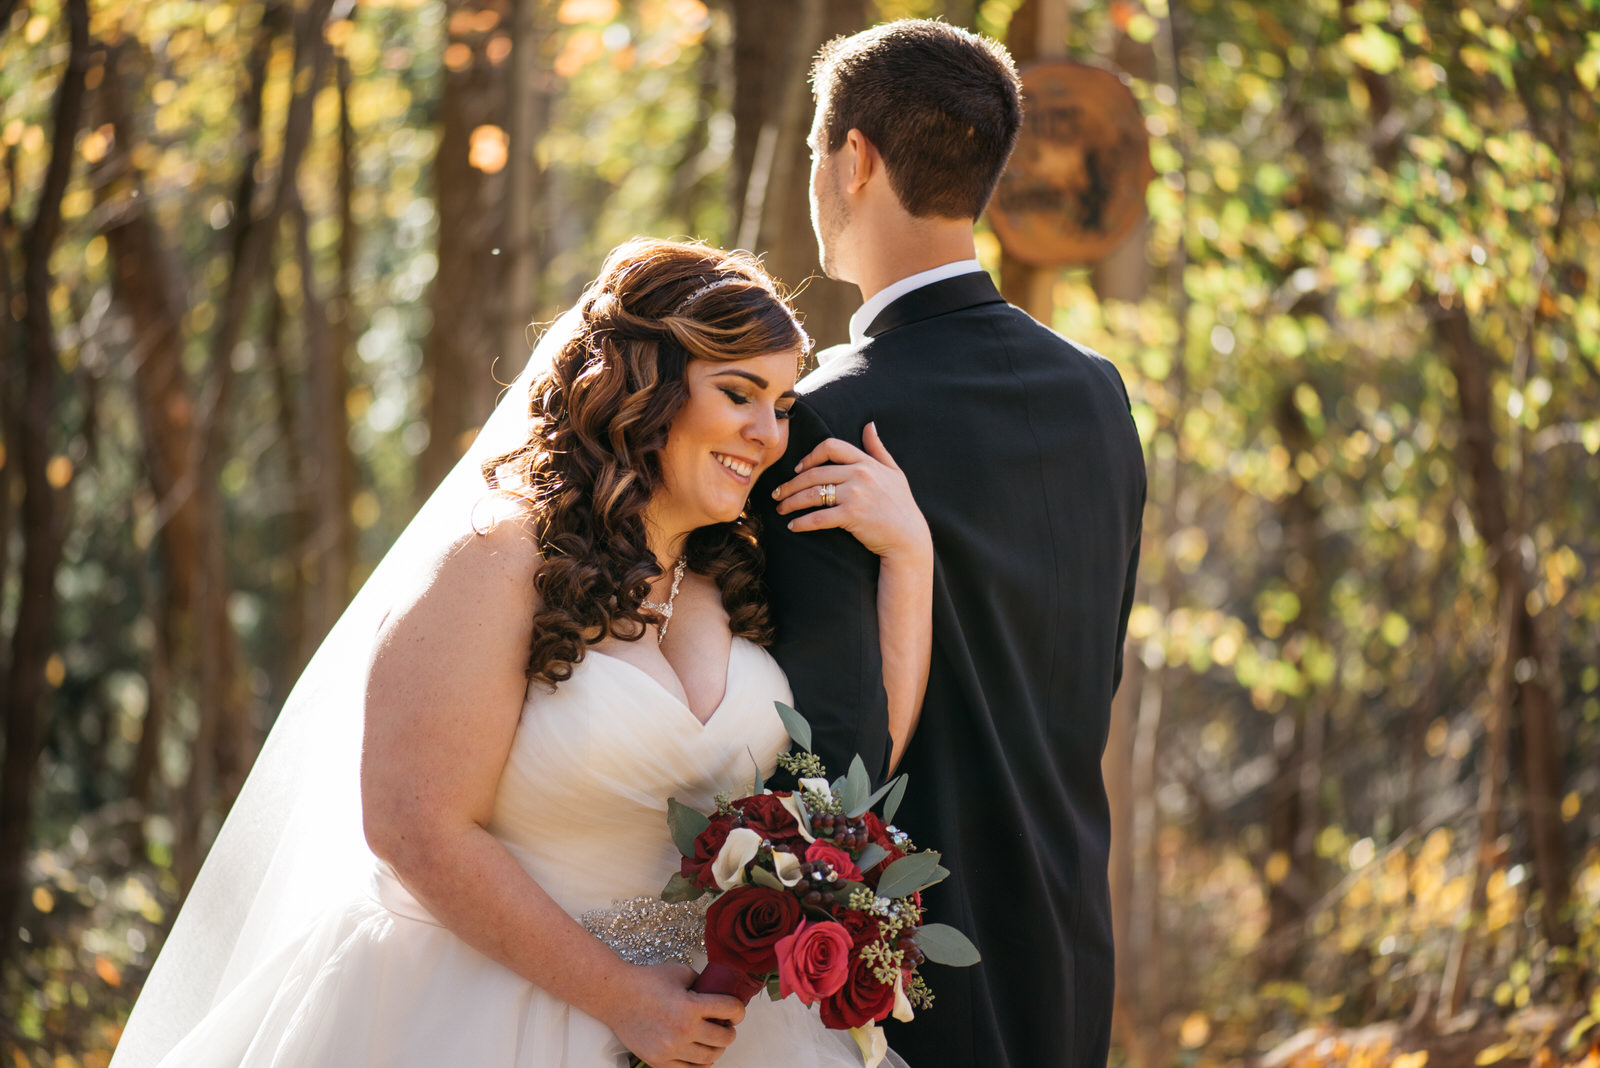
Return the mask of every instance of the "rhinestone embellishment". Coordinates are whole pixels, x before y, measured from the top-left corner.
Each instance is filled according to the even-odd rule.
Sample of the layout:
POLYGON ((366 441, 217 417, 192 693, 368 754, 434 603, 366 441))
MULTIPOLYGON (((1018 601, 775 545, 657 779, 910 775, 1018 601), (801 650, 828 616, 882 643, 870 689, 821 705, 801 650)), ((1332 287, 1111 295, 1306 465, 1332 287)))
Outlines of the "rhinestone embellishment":
POLYGON ((643 896, 613 903, 613 907, 591 910, 576 917, 583 927, 613 949, 623 960, 635 965, 650 965, 668 962, 691 964, 695 954, 703 952, 707 900, 671 903, 652 897, 643 896))

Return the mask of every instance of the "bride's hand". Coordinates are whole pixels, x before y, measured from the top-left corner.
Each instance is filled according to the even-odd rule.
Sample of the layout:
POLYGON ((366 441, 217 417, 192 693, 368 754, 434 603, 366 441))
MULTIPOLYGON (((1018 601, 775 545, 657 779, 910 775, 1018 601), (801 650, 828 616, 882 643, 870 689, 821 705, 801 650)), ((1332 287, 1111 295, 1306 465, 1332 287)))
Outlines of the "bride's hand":
POLYGON ((697 973, 680 963, 630 967, 627 990, 617 990, 616 1011, 603 1020, 629 1051, 653 1068, 688 1068, 714 1064, 735 1038, 735 1027, 745 1016, 745 1006, 735 997, 697 993, 689 989, 697 973))
POLYGON ((847 531, 880 558, 905 553, 931 555, 932 544, 928 526, 912 495, 904 475, 883 444, 872 422, 863 431, 864 452, 835 437, 825 440, 800 461, 797 476, 774 490, 779 515, 812 509, 788 522, 789 529, 800 532, 838 527, 847 531))

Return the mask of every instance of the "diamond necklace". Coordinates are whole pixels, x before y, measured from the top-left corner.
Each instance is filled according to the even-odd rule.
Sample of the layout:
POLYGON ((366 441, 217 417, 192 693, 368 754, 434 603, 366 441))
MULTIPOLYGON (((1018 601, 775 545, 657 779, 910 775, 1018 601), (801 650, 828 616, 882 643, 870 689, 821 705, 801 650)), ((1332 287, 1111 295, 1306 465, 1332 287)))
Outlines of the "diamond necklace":
POLYGON ((686 569, 686 556, 680 556, 674 566, 672 583, 665 603, 657 602, 646 599, 641 601, 641 607, 655 612, 663 617, 658 632, 658 646, 663 642, 673 614, 675 600, 686 569))

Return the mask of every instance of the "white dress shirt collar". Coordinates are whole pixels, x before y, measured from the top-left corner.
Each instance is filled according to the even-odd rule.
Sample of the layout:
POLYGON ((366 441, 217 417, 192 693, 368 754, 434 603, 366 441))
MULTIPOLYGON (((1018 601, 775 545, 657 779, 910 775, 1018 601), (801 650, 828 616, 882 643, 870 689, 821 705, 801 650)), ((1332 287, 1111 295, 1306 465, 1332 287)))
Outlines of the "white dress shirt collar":
POLYGON ((850 346, 859 346, 866 338, 866 331, 876 317, 893 301, 906 294, 930 284, 947 279, 984 270, 976 259, 966 259, 945 264, 899 279, 875 294, 860 307, 852 316, 849 323, 850 346))

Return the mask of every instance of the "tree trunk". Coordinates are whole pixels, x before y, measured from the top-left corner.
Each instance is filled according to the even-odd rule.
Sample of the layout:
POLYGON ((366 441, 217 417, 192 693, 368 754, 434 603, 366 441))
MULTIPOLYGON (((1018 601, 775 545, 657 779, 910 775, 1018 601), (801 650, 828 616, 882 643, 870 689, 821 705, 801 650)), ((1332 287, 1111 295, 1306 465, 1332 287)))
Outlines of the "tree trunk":
POLYGON ((198 405, 194 449, 195 488, 201 519, 201 582, 197 590, 195 644, 199 723, 179 827, 177 858, 179 875, 186 885, 198 871, 204 818, 215 804, 226 810, 244 781, 258 744, 239 667, 238 643, 227 611, 231 585, 225 551, 226 537, 220 475, 225 455, 234 376, 232 358, 261 278, 266 277, 270 251, 280 221, 298 197, 296 186, 299 165, 311 137, 313 102, 325 79, 329 56, 325 30, 334 0, 311 0, 294 25, 293 95, 285 117, 278 172, 264 212, 256 216, 256 167, 261 155, 262 104, 272 40, 293 9, 279 2, 265 13, 255 41, 242 108, 244 154, 226 238, 231 247, 231 268, 220 317, 211 340, 209 381, 198 405))
POLYGON ((59 363, 49 301, 54 284, 49 261, 60 230, 62 201, 71 175, 77 133, 82 120, 89 47, 88 0, 67 0, 64 12, 70 44, 67 65, 55 94, 51 151, 34 218, 23 238, 23 347, 22 378, 15 436, 23 494, 20 506, 22 553, 17 608, 4 684, 5 749, 0 780, 0 929, 12 932, 23 886, 23 862, 31 833, 33 781, 43 737, 47 689, 46 666, 53 643, 57 598, 54 580, 62 552, 67 498, 47 472, 53 453, 51 437, 58 410, 59 363))
MULTIPOLYGON (((18 201, 17 146, 12 144, 4 149, 4 177, 7 193, 5 205, 0 210, 0 605, 5 605, 11 569, 11 541, 13 492, 21 493, 15 478, 20 413, 15 394, 21 388, 20 373, 25 364, 25 342, 20 326, 20 295, 13 282, 11 264, 14 249, 20 249, 20 241, 13 210, 18 201)), ((0 691, 5 686, 4 661, 0 661, 0 691)))
POLYGON ((496 357, 515 355, 503 351, 507 335, 503 324, 509 315, 521 320, 525 312, 507 307, 508 157, 497 157, 494 136, 485 136, 489 127, 504 133, 509 121, 510 63, 492 61, 487 47, 491 36, 478 28, 497 18, 492 0, 465 0, 451 7, 449 44, 467 48, 470 60, 446 65, 441 104, 440 141, 434 164, 433 186, 439 213, 438 267, 429 298, 433 321, 425 352, 425 371, 429 390, 428 409, 429 443, 421 458, 418 491, 424 495, 442 480, 492 409, 498 392, 496 357), (473 156, 473 133, 484 139, 473 156))
MULTIPOLYGON (((1269 887, 1269 920, 1262 963, 1267 977, 1286 978, 1302 974, 1306 947, 1304 920, 1318 889, 1314 844, 1320 828, 1319 801, 1326 715, 1320 695, 1309 692, 1300 697, 1289 696, 1290 708, 1280 713, 1273 735, 1278 766, 1269 789, 1268 852, 1283 875, 1269 887)), ((1282 634, 1282 647, 1288 660, 1303 668, 1307 648, 1318 642, 1324 632, 1326 567, 1322 550, 1321 507, 1312 487, 1302 479, 1282 503, 1280 521, 1285 532, 1285 557, 1280 571, 1300 602, 1300 612, 1282 634)), ((1280 389, 1273 414, 1280 441, 1290 454, 1292 467, 1314 451, 1314 438, 1294 398, 1297 385, 1292 382, 1280 389)))
POLYGON ((349 430, 345 399, 349 388, 344 352, 339 349, 325 307, 315 288, 315 265, 309 244, 309 218, 298 201, 289 215, 301 282, 301 342, 308 372, 310 397, 311 449, 305 458, 302 487, 309 491, 311 519, 308 542, 300 552, 313 566, 311 613, 307 634, 308 644, 315 644, 332 628, 348 599, 354 566, 354 529, 349 506, 354 493, 354 470, 348 442, 349 430))
POLYGON ((1435 328, 1455 374, 1460 415, 1462 462, 1471 480, 1475 522, 1484 537, 1502 601, 1501 625, 1509 630, 1504 640, 1511 681, 1498 695, 1503 706, 1495 713, 1520 730, 1524 811, 1533 848, 1536 879, 1545 897, 1540 919, 1545 933, 1554 945, 1571 945, 1575 933, 1564 918, 1570 892, 1570 866, 1560 808, 1564 787, 1561 741, 1553 685, 1555 670, 1527 603, 1528 574, 1537 564, 1534 548, 1508 507, 1508 489, 1496 456, 1497 437, 1492 421, 1492 357, 1474 335, 1463 304, 1456 299, 1447 306, 1440 300, 1435 307, 1435 328))
POLYGON ((143 443, 146 476, 155 499, 155 527, 161 564, 159 581, 144 588, 154 622, 155 640, 147 673, 148 698, 128 793, 147 808, 155 798, 166 718, 186 664, 198 578, 202 523, 193 489, 195 476, 191 446, 194 406, 191 383, 183 364, 182 316, 187 288, 150 214, 141 176, 130 160, 136 136, 124 86, 125 69, 136 55, 125 47, 111 50, 98 100, 115 132, 115 150, 94 169, 96 200, 106 219, 101 231, 108 241, 113 296, 132 324, 137 358, 132 361, 132 378, 143 443))
POLYGON ((820 348, 846 340, 849 316, 860 302, 854 287, 824 277, 809 214, 809 166, 805 143, 812 115, 807 103, 808 74, 813 57, 826 39, 864 29, 869 15, 862 0, 807 0, 793 5, 774 5, 761 0, 733 0, 734 148, 731 175, 738 225, 734 244, 764 254, 767 269, 791 289, 807 283, 795 301, 809 332, 820 348))
POLYGON ((535 225, 534 207, 541 201, 543 176, 535 153, 540 132, 548 126, 557 82, 542 56, 542 45, 548 34, 543 3, 525 0, 512 6, 507 105, 508 160, 506 170, 506 224, 503 240, 505 289, 502 301, 502 337, 499 346, 503 361, 496 369, 496 378, 508 382, 522 368, 531 349, 530 323, 540 314, 539 265, 545 260, 545 244, 535 225))
POLYGON ((1463 921, 1458 924, 1447 955, 1437 1015, 1442 1030, 1461 1013, 1469 985, 1473 948, 1487 904, 1487 886, 1490 876, 1500 863, 1500 814, 1508 761, 1511 695, 1514 686, 1515 658, 1511 655, 1514 630, 1512 622, 1520 592, 1510 586, 1501 588, 1499 612, 1499 648, 1492 674, 1490 692, 1485 714, 1485 749, 1479 776, 1478 839, 1474 862, 1472 889, 1463 921))
MULTIPOLYGON (((1067 48, 1068 14, 1064 0, 1024 0, 1009 23, 1006 43, 1019 67, 1038 60, 1065 57, 1067 48)), ((1052 325, 1054 308, 1054 285, 1060 274, 1059 268, 1031 266, 1002 251, 1000 270, 1000 289, 1007 299, 1047 326, 1052 325)))

